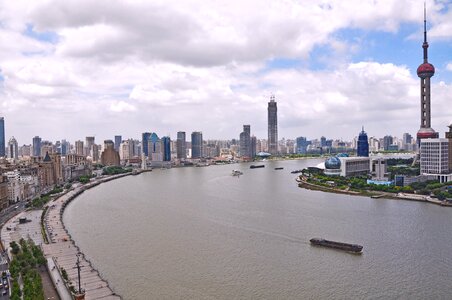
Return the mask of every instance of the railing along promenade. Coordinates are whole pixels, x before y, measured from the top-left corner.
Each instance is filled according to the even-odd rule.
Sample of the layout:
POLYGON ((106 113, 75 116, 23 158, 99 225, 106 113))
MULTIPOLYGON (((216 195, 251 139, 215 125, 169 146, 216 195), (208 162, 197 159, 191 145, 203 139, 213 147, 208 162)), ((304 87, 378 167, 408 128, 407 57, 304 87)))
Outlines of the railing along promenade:
POLYGON ((61 276, 53 276, 56 285, 65 285, 69 291, 71 285, 78 291, 78 276, 76 267, 77 255, 80 255, 81 277, 81 286, 85 293, 85 299, 89 300, 93 299, 114 300, 121 299, 121 297, 115 293, 106 280, 104 280, 98 270, 95 269, 92 264, 84 255, 72 239, 63 223, 63 213, 66 206, 75 198, 86 190, 105 182, 129 175, 131 173, 127 173, 98 179, 81 186, 77 187, 56 199, 48 204, 48 209, 44 218, 44 223, 45 231, 49 241, 49 244, 43 244, 44 255, 53 261, 55 267, 61 276), (68 282, 62 282, 62 277, 63 269, 67 272, 68 278, 68 282))

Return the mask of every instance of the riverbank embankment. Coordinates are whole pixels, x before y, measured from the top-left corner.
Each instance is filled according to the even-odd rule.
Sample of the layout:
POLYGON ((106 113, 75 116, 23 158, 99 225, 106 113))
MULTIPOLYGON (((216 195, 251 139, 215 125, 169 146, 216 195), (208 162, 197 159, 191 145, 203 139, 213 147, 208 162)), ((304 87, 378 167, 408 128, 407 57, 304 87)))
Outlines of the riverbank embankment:
POLYGON ((318 185, 314 183, 307 182, 307 178, 301 176, 296 178, 296 182, 297 181, 300 188, 340 194, 344 194, 358 196, 366 196, 377 199, 382 198, 388 199, 403 200, 411 201, 426 202, 442 206, 452 206, 452 205, 446 201, 442 201, 431 197, 426 195, 413 194, 405 193, 399 193, 379 192, 364 190, 366 191, 360 191, 346 190, 340 189, 333 187, 327 187, 322 185, 318 185))
POLYGON ((44 227, 49 243, 43 245, 44 256, 51 261, 53 266, 51 270, 52 279, 57 288, 61 286, 65 286, 67 290, 78 290, 78 276, 76 267, 77 257, 80 256, 81 275, 81 287, 85 293, 85 299, 107 299, 116 300, 122 298, 115 293, 108 283, 94 267, 91 262, 87 259, 73 240, 64 225, 63 220, 63 215, 65 207, 81 193, 102 183, 130 175, 132 173, 127 173, 101 178, 81 186, 77 186, 72 190, 56 199, 48 204, 48 209, 44 217, 44 227), (63 279, 66 272, 68 280, 65 283, 63 279))

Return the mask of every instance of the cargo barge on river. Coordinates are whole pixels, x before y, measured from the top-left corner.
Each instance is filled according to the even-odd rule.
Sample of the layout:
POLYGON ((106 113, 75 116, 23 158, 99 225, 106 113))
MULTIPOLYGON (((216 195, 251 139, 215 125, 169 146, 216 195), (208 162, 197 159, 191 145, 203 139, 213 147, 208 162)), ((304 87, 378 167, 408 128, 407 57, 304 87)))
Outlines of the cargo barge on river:
POLYGON ((363 245, 354 244, 351 244, 339 242, 331 241, 325 239, 319 238, 312 238, 310 241, 313 245, 336 249, 345 251, 356 254, 362 254, 363 245))

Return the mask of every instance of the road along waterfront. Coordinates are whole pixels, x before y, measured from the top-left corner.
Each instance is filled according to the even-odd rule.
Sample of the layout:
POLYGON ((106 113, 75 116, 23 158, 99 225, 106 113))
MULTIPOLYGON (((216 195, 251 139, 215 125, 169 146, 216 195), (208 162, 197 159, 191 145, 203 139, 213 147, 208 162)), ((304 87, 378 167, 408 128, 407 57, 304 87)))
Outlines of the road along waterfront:
POLYGON ((299 188, 291 171, 317 165, 320 160, 262 162, 266 168, 250 169, 248 164, 157 170, 150 173, 126 177, 102 184, 85 192, 67 206, 63 217, 64 223, 79 247, 108 281, 115 291, 126 299, 364 299, 368 298, 389 299, 446 299, 450 297, 450 279, 452 275, 452 242, 448 228, 452 228, 452 210, 422 202, 393 200, 327 193, 299 188), (359 257, 330 249, 313 247, 308 242, 313 237, 364 245, 363 255, 359 257), (232 169, 240 170, 244 175, 231 177, 232 169), (282 166, 284 170, 273 170, 282 166))

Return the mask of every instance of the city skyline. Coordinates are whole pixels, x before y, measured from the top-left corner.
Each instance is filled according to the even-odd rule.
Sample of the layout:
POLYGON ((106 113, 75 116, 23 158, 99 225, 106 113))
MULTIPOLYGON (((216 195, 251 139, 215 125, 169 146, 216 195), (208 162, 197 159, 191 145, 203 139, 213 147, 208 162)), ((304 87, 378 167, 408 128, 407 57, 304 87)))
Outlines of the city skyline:
MULTIPOLYGON (((142 132, 153 131, 176 138, 176 131, 202 131, 205 139, 237 139, 243 124, 251 124, 256 138, 267 137, 266 109, 269 96, 274 93, 278 102, 278 136, 289 138, 306 136, 310 139, 322 136, 351 140, 363 124, 369 136, 413 134, 419 129, 419 80, 415 72, 422 54, 423 1, 358 2, 336 3, 249 2, 240 4, 228 1, 219 6, 192 1, 175 6, 162 2, 142 3, 134 1, 113 3, 78 1, 28 3, 19 1, 0 3, 1 34, 7 42, 0 45, 0 93, 1 117, 5 118, 5 140, 15 137, 20 145, 29 144, 35 135, 47 140, 67 139, 73 141, 89 136, 96 136, 96 140, 112 139, 114 135, 139 138, 142 132)), ((437 67, 432 82, 432 126, 442 135, 452 118, 448 102, 452 93, 451 25, 451 4, 427 1, 427 26, 429 41, 429 61, 437 67)))

